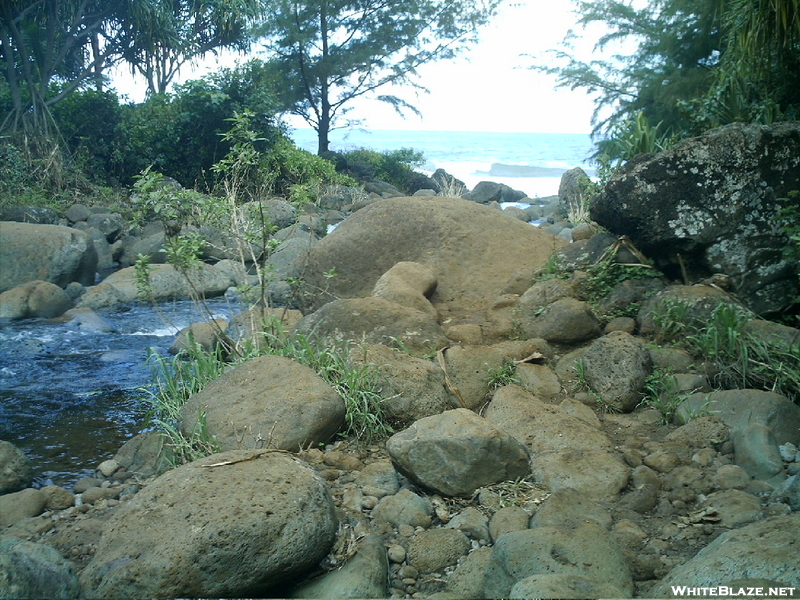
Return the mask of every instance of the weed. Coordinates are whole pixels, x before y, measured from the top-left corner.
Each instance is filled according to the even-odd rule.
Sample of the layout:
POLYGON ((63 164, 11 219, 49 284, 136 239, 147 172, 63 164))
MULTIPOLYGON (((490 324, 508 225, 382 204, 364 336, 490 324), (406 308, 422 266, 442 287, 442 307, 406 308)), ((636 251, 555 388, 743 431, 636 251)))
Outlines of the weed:
POLYGON ((611 256, 598 262, 587 269, 588 277, 583 286, 583 292, 587 300, 592 304, 596 304, 606 296, 618 285, 624 281, 632 279, 644 279, 662 276, 660 272, 645 264, 625 264, 619 263, 611 256))
POLYGON ((666 425, 672 422, 679 406, 685 401, 689 394, 677 394, 678 387, 676 378, 671 369, 655 368, 645 380, 644 391, 645 396, 639 406, 651 407, 659 411, 662 416, 662 424, 666 425))
POLYGON ((655 321, 662 330, 661 337, 666 337, 665 332, 686 348, 689 353, 701 360, 712 363, 716 372, 715 384, 725 389, 738 388, 754 388, 776 391, 795 402, 800 402, 800 344, 788 345, 765 341, 745 331, 744 328, 750 317, 737 307, 722 303, 714 309, 708 322, 703 324, 687 322, 688 306, 684 303, 675 302, 664 305, 665 312, 656 313, 655 321))
POLYGON ((488 371, 488 381, 490 392, 504 386, 516 383, 518 384, 519 380, 516 376, 516 364, 511 360, 504 360, 501 366, 492 368, 488 371))
POLYGON ((206 427, 205 413, 201 413, 193 430, 188 435, 182 432, 179 425, 182 407, 191 396, 219 377, 224 371, 225 366, 219 355, 210 353, 199 347, 190 336, 186 353, 170 358, 166 358, 154 352, 149 352, 148 359, 151 367, 153 386, 145 390, 147 394, 146 402, 149 406, 147 421, 148 425, 166 434, 173 452, 173 466, 189 462, 218 451, 218 446, 206 427))

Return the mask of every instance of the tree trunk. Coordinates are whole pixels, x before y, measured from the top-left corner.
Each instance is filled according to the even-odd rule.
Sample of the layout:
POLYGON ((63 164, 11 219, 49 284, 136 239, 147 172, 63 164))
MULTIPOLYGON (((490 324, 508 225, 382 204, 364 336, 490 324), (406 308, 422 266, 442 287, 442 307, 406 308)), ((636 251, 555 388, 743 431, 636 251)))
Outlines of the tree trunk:
MULTIPOLYGON (((323 70, 320 75, 320 102, 321 106, 317 131, 318 135, 318 155, 321 155, 329 151, 329 135, 331 124, 331 108, 329 96, 330 92, 327 73, 323 70)), ((320 34, 322 45, 322 58, 321 62, 323 65, 327 63, 329 52, 329 47, 327 13, 327 3, 323 2, 320 8, 320 34)))

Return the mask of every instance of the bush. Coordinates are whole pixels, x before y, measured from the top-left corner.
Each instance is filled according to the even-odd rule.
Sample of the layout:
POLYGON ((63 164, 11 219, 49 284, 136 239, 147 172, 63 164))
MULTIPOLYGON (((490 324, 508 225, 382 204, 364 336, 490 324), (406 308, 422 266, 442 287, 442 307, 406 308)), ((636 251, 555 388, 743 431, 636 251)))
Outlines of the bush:
POLYGON ((411 184, 418 175, 414 168, 422 165, 425 161, 423 154, 410 148, 402 148, 398 150, 379 152, 367 149, 358 149, 342 153, 345 162, 348 170, 358 174, 367 179, 377 179, 388 183, 407 193, 412 193, 411 184))
POLYGON ((285 197, 295 204, 301 205, 315 199, 323 192, 326 187, 335 185, 350 186, 356 185, 355 181, 350 177, 337 172, 333 163, 319 156, 298 148, 288 139, 282 138, 265 154, 258 168, 266 181, 267 186, 273 193, 285 197))

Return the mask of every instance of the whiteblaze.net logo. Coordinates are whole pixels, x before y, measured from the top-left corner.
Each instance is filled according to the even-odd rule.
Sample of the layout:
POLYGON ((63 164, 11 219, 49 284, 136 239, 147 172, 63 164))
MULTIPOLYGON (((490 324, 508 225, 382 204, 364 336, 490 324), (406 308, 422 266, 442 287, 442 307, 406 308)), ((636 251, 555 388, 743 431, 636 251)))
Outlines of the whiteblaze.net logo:
POLYGON ((771 587, 767 588, 759 587, 750 587, 728 586, 706 587, 671 586, 672 596, 686 597, 793 597, 794 591, 798 588, 790 587, 771 587))

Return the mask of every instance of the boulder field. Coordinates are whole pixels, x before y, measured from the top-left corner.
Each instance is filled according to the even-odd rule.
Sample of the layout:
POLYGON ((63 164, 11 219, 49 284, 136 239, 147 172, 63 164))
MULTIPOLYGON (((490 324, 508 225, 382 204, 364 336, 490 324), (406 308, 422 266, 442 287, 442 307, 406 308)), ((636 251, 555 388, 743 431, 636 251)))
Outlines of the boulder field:
MULTIPOLYGON (((295 312, 280 311, 286 329, 327 344, 346 344, 348 366, 373 369, 391 436, 366 444, 342 436, 349 410, 341 394, 311 369, 284 357, 262 356, 234 365, 185 404, 178 421, 185 433, 203 429, 217 440, 220 452, 169 470, 173 448, 158 431, 141 432, 70 491, 52 485, 34 489, 24 452, 0 442, 0 596, 54 598, 266 597, 331 598, 527 598, 676 597, 682 589, 715 587, 776 589, 775 597, 800 597, 800 451, 800 409, 791 392, 722 385, 720 371, 672 340, 664 312, 680 303, 682 324, 709 324, 722 305, 736 308, 751 339, 783 348, 787 368, 800 371, 800 330, 763 320, 743 306, 736 289, 749 289, 741 278, 726 292, 713 280, 672 282, 660 276, 617 279, 597 289, 597 264, 635 264, 643 257, 632 241, 591 228, 572 243, 490 206, 466 200, 423 196, 377 199, 362 206, 329 235, 311 244, 308 230, 293 263, 308 284, 295 312)), ((265 309, 254 309, 203 335, 206 346, 237 344, 251 336, 262 344, 265 309)), ((104 293, 95 286, 83 296, 131 297, 113 276, 104 293)))

